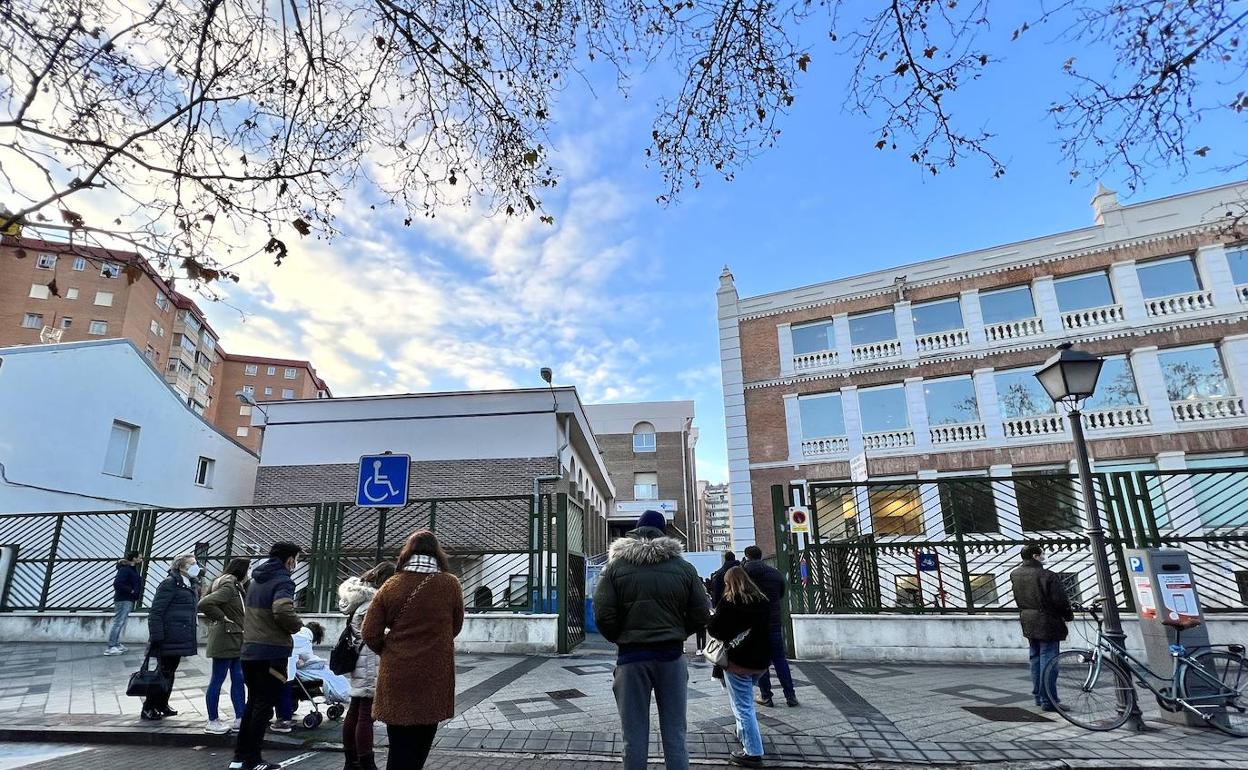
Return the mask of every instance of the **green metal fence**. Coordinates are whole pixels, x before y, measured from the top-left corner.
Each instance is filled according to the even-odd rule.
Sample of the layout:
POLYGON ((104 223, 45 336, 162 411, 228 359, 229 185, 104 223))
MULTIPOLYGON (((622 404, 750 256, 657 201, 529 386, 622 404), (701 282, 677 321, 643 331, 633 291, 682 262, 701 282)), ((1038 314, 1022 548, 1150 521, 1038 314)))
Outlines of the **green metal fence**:
POLYGON ((0 515, 0 547, 15 551, 0 591, 0 610, 67 611, 104 610, 112 607, 114 565, 129 549, 144 555, 144 604, 151 600, 171 561, 182 553, 194 553, 209 577, 220 574, 231 557, 262 558, 274 541, 287 540, 303 545, 307 551, 294 576, 301 608, 313 612, 336 610, 337 586, 348 576, 357 575, 382 560, 393 560, 406 537, 417 529, 430 529, 438 535, 464 588, 468 612, 558 612, 567 631, 560 637, 567 652, 583 639, 583 562, 584 514, 577 502, 561 495, 491 496, 415 500, 401 509, 375 509, 335 502, 291 505, 201 509, 147 509, 115 511, 0 515), (578 556, 582 565, 579 583, 571 567, 578 556))
MULTIPOLYGON (((974 477, 853 482, 811 482, 805 487, 773 488, 779 567, 790 575, 790 612, 815 614, 897 612, 924 613, 1015 612, 1008 573, 1018 565, 1021 545, 1037 542, 1045 547, 1047 567, 1061 575, 1074 602, 1089 600, 1099 593, 1089 543, 1083 534, 1086 518, 1078 478, 1068 474, 1023 474, 1006 477, 974 477), (802 501, 811 509, 811 535, 798 537, 788 532, 786 506, 802 501)), ((1169 546, 1188 550, 1207 613, 1248 611, 1248 467, 1194 471, 1136 471, 1094 474, 1095 495, 1107 535, 1107 554, 1113 567, 1116 599, 1123 610, 1133 611, 1124 549, 1169 546)))

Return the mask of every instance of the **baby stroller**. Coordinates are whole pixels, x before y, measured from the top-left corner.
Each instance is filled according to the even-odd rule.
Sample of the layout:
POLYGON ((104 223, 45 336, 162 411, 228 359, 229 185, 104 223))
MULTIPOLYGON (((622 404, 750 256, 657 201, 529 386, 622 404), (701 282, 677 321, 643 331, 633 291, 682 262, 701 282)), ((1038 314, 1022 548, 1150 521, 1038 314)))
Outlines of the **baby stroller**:
POLYGON ((320 726, 326 716, 333 721, 339 721, 345 713, 346 705, 327 694, 321 679, 312 675, 300 673, 291 683, 294 704, 297 711, 299 701, 305 701, 310 704, 313 710, 302 718, 302 725, 308 729, 314 729, 320 726), (325 706, 325 715, 321 715, 320 706, 325 706))

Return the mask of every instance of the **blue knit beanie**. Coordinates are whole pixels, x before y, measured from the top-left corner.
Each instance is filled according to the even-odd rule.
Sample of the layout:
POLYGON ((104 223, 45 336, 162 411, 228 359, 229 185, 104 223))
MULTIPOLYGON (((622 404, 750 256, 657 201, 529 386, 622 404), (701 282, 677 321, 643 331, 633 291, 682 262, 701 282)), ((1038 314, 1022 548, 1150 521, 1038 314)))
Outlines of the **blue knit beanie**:
POLYGON ((662 513, 652 510, 646 510, 638 520, 637 525, 638 529, 646 527, 665 530, 667 522, 665 517, 662 513))

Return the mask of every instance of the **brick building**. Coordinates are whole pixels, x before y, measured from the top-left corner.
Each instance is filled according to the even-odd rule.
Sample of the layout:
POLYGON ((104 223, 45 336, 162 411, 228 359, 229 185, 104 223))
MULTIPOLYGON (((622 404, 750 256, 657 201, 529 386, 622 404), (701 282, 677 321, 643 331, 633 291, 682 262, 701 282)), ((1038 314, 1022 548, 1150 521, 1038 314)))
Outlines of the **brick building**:
POLYGON ((671 401, 589 405, 585 408, 616 490, 616 500, 607 517, 611 536, 617 537, 632 529, 641 513, 648 509, 658 510, 666 515, 676 534, 686 541, 688 550, 695 551, 704 548, 701 526, 697 519, 698 505, 695 459, 697 429, 693 427, 694 405, 693 401, 671 401))
POLYGON ((308 361, 231 354, 223 351, 220 378, 220 392, 224 395, 212 417, 214 423, 227 434, 235 437, 238 442, 256 451, 260 449, 261 431, 253 429, 251 417, 254 408, 235 399, 235 394, 243 392, 259 403, 276 400, 305 400, 331 397, 330 390, 308 361))
MULTIPOLYGON (((1072 470, 1069 429, 1033 376, 1058 343, 1068 340, 1107 359, 1095 394, 1085 406, 1085 423, 1098 470, 1196 469, 1241 464, 1248 441, 1248 246, 1232 238, 1223 217, 1229 203, 1248 198, 1248 185, 1243 182, 1123 207, 1114 193, 1099 186, 1092 203, 1095 223, 1089 227, 759 296, 741 298, 728 268, 721 274, 718 301, 734 537, 737 547, 756 542, 769 554, 775 547, 769 486, 848 478, 851 457, 864 456, 872 479, 917 479, 974 475, 997 476, 1072 470)), ((863 526, 889 532, 874 502, 863 526)))
POLYGON ((255 398, 264 401, 264 387, 272 388, 272 399, 328 397, 329 390, 307 361, 267 359, 233 355, 221 350, 216 333, 195 301, 177 292, 137 253, 76 245, 28 237, 7 236, 0 240, 0 347, 56 342, 76 342, 115 338, 129 339, 189 407, 249 449, 258 449, 257 438, 250 435, 248 408, 239 404, 233 395, 251 380, 244 374, 253 363, 264 372, 280 366, 272 386, 262 374, 255 398))

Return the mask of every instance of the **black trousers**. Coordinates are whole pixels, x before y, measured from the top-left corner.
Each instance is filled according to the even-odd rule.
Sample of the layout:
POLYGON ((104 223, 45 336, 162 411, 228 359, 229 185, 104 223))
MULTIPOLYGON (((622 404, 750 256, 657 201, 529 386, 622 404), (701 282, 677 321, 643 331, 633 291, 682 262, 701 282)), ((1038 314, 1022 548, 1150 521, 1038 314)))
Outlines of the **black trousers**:
POLYGON ((262 758, 261 751, 265 733, 281 696, 286 680, 287 658, 270 660, 242 660, 247 699, 237 740, 234 759, 243 762, 245 766, 258 764, 262 758))
POLYGON ((159 670, 167 676, 169 684, 169 689, 159 694, 151 694, 144 700, 143 709, 146 710, 167 708, 172 690, 173 683, 176 671, 180 663, 180 656, 167 656, 161 655, 159 659, 159 670))
POLYGON ((423 770, 435 737, 437 724, 428 725, 387 725, 387 732, 389 739, 389 749, 386 770, 423 770))

